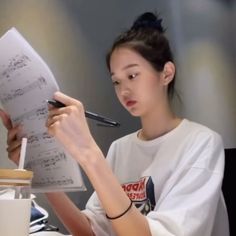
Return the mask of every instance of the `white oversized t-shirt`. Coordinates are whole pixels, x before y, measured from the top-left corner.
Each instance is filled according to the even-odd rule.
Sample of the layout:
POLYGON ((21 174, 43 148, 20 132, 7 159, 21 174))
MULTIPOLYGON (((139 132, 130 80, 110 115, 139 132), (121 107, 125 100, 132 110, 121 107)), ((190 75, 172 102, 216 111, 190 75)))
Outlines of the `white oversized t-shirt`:
MULTIPOLYGON (((107 159, 114 173, 117 177, 124 190, 142 214, 146 216, 149 224, 150 230, 153 236, 228 236, 229 234, 227 213, 221 191, 222 182, 224 170, 224 150, 221 138, 218 134, 204 126, 184 119, 177 127, 168 133, 160 137, 150 141, 146 141, 140 140, 137 136, 138 132, 132 133, 113 142, 108 152, 107 159)), ((84 212, 90 220, 95 235, 100 236, 111 236, 115 235, 110 223, 105 217, 105 213, 101 205, 96 193, 93 193, 86 206, 84 212)))

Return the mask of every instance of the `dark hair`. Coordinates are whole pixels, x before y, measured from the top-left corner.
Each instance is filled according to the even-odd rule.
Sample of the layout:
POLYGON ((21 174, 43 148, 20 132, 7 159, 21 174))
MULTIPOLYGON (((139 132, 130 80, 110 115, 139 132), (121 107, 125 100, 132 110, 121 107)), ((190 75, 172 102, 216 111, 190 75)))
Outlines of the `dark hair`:
MULTIPOLYGON (((138 53, 150 63, 156 71, 160 72, 164 70, 164 65, 169 61, 174 62, 172 53, 170 48, 168 39, 164 36, 165 30, 162 26, 162 19, 160 19, 156 13, 146 12, 138 17, 134 22, 133 26, 128 30, 124 32, 119 36, 116 39, 107 55, 106 60, 107 66, 110 71, 110 59, 113 51, 117 48, 125 46, 133 50, 138 53)), ((175 76, 168 86, 168 94, 169 98, 173 98, 174 92, 175 76)))

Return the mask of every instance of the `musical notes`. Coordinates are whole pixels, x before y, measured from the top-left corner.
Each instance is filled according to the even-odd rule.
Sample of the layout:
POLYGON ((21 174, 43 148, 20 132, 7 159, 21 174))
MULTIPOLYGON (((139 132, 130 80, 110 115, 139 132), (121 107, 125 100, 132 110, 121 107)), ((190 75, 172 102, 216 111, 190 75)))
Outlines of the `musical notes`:
POLYGON ((23 68, 26 67, 31 60, 30 59, 27 55, 21 54, 16 54, 15 56, 9 59, 9 64, 8 62, 7 67, 2 73, 2 77, 10 78, 11 74, 18 70, 23 68))
POLYGON ((46 104, 44 105, 39 107, 24 113, 12 119, 12 122, 15 124, 19 124, 24 122, 22 121, 37 120, 46 120, 48 113, 48 109, 46 104))
POLYGON ((34 159, 27 162, 26 168, 34 171, 34 170, 39 168, 44 170, 44 175, 37 175, 37 171, 35 177, 35 184, 39 187, 45 187, 53 185, 54 186, 65 186, 69 185, 69 186, 74 184, 74 181, 72 177, 64 175, 61 171, 59 176, 54 176, 48 175, 52 170, 53 169, 61 169, 61 165, 66 165, 68 161, 66 156, 64 152, 54 149, 49 151, 45 152, 39 154, 37 158, 34 159))
POLYGON ((42 157, 42 155, 39 155, 39 158, 32 160, 32 161, 30 160, 27 164, 30 169, 33 169, 34 166, 40 166, 40 168, 47 169, 47 168, 51 169, 52 168, 57 168, 59 164, 60 165, 62 164, 62 160, 63 161, 67 162, 66 157, 64 152, 57 152, 53 153, 43 153, 46 155, 42 158, 40 160, 40 157, 42 157), (46 156, 46 159, 45 157, 46 156))
POLYGON ((50 100, 55 92, 59 90, 57 83, 53 75, 47 65, 26 40, 13 28, 6 33, 0 40, 0 101, 5 111, 10 115, 13 125, 21 124, 21 128, 17 136, 18 138, 27 137, 28 141, 25 163, 25 168, 32 170, 34 174, 32 185, 33 192, 84 190, 85 188, 79 167, 75 160, 69 156, 61 146, 57 142, 54 138, 49 135, 45 126, 46 121, 48 114, 48 107, 45 100, 50 100))
POLYGON ((46 132, 42 132, 44 133, 41 133, 33 135, 28 136, 28 142, 29 144, 33 144, 36 143, 41 142, 41 143, 46 140, 47 141, 53 138, 46 132))
POLYGON ((8 93, 2 92, 4 93, 0 94, 0 99, 3 105, 12 100, 16 99, 18 97, 22 96, 28 92, 32 92, 32 90, 37 89, 42 89, 44 88, 42 87, 47 85, 46 79, 43 77, 41 76, 33 82, 29 84, 22 88, 14 89, 16 90, 11 91, 8 93))

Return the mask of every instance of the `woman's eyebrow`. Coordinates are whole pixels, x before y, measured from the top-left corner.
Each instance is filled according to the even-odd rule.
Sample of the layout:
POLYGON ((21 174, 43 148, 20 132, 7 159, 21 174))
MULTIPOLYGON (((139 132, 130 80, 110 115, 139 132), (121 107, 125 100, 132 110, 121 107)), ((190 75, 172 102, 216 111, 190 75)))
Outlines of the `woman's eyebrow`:
MULTIPOLYGON (((132 67, 138 66, 138 64, 129 64, 125 66, 121 69, 124 70, 125 70, 132 67)), ((111 76, 112 76, 116 73, 113 72, 111 72, 111 76)))

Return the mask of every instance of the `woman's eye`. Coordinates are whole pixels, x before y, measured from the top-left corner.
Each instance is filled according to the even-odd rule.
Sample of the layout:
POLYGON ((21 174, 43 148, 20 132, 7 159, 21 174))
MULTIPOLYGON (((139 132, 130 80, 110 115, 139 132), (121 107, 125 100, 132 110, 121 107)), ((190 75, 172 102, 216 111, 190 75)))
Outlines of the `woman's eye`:
POLYGON ((114 86, 119 85, 119 82, 118 81, 114 81, 112 82, 114 86))
POLYGON ((133 78, 137 77, 138 74, 137 73, 133 73, 129 75, 128 76, 129 79, 135 79, 133 78))

